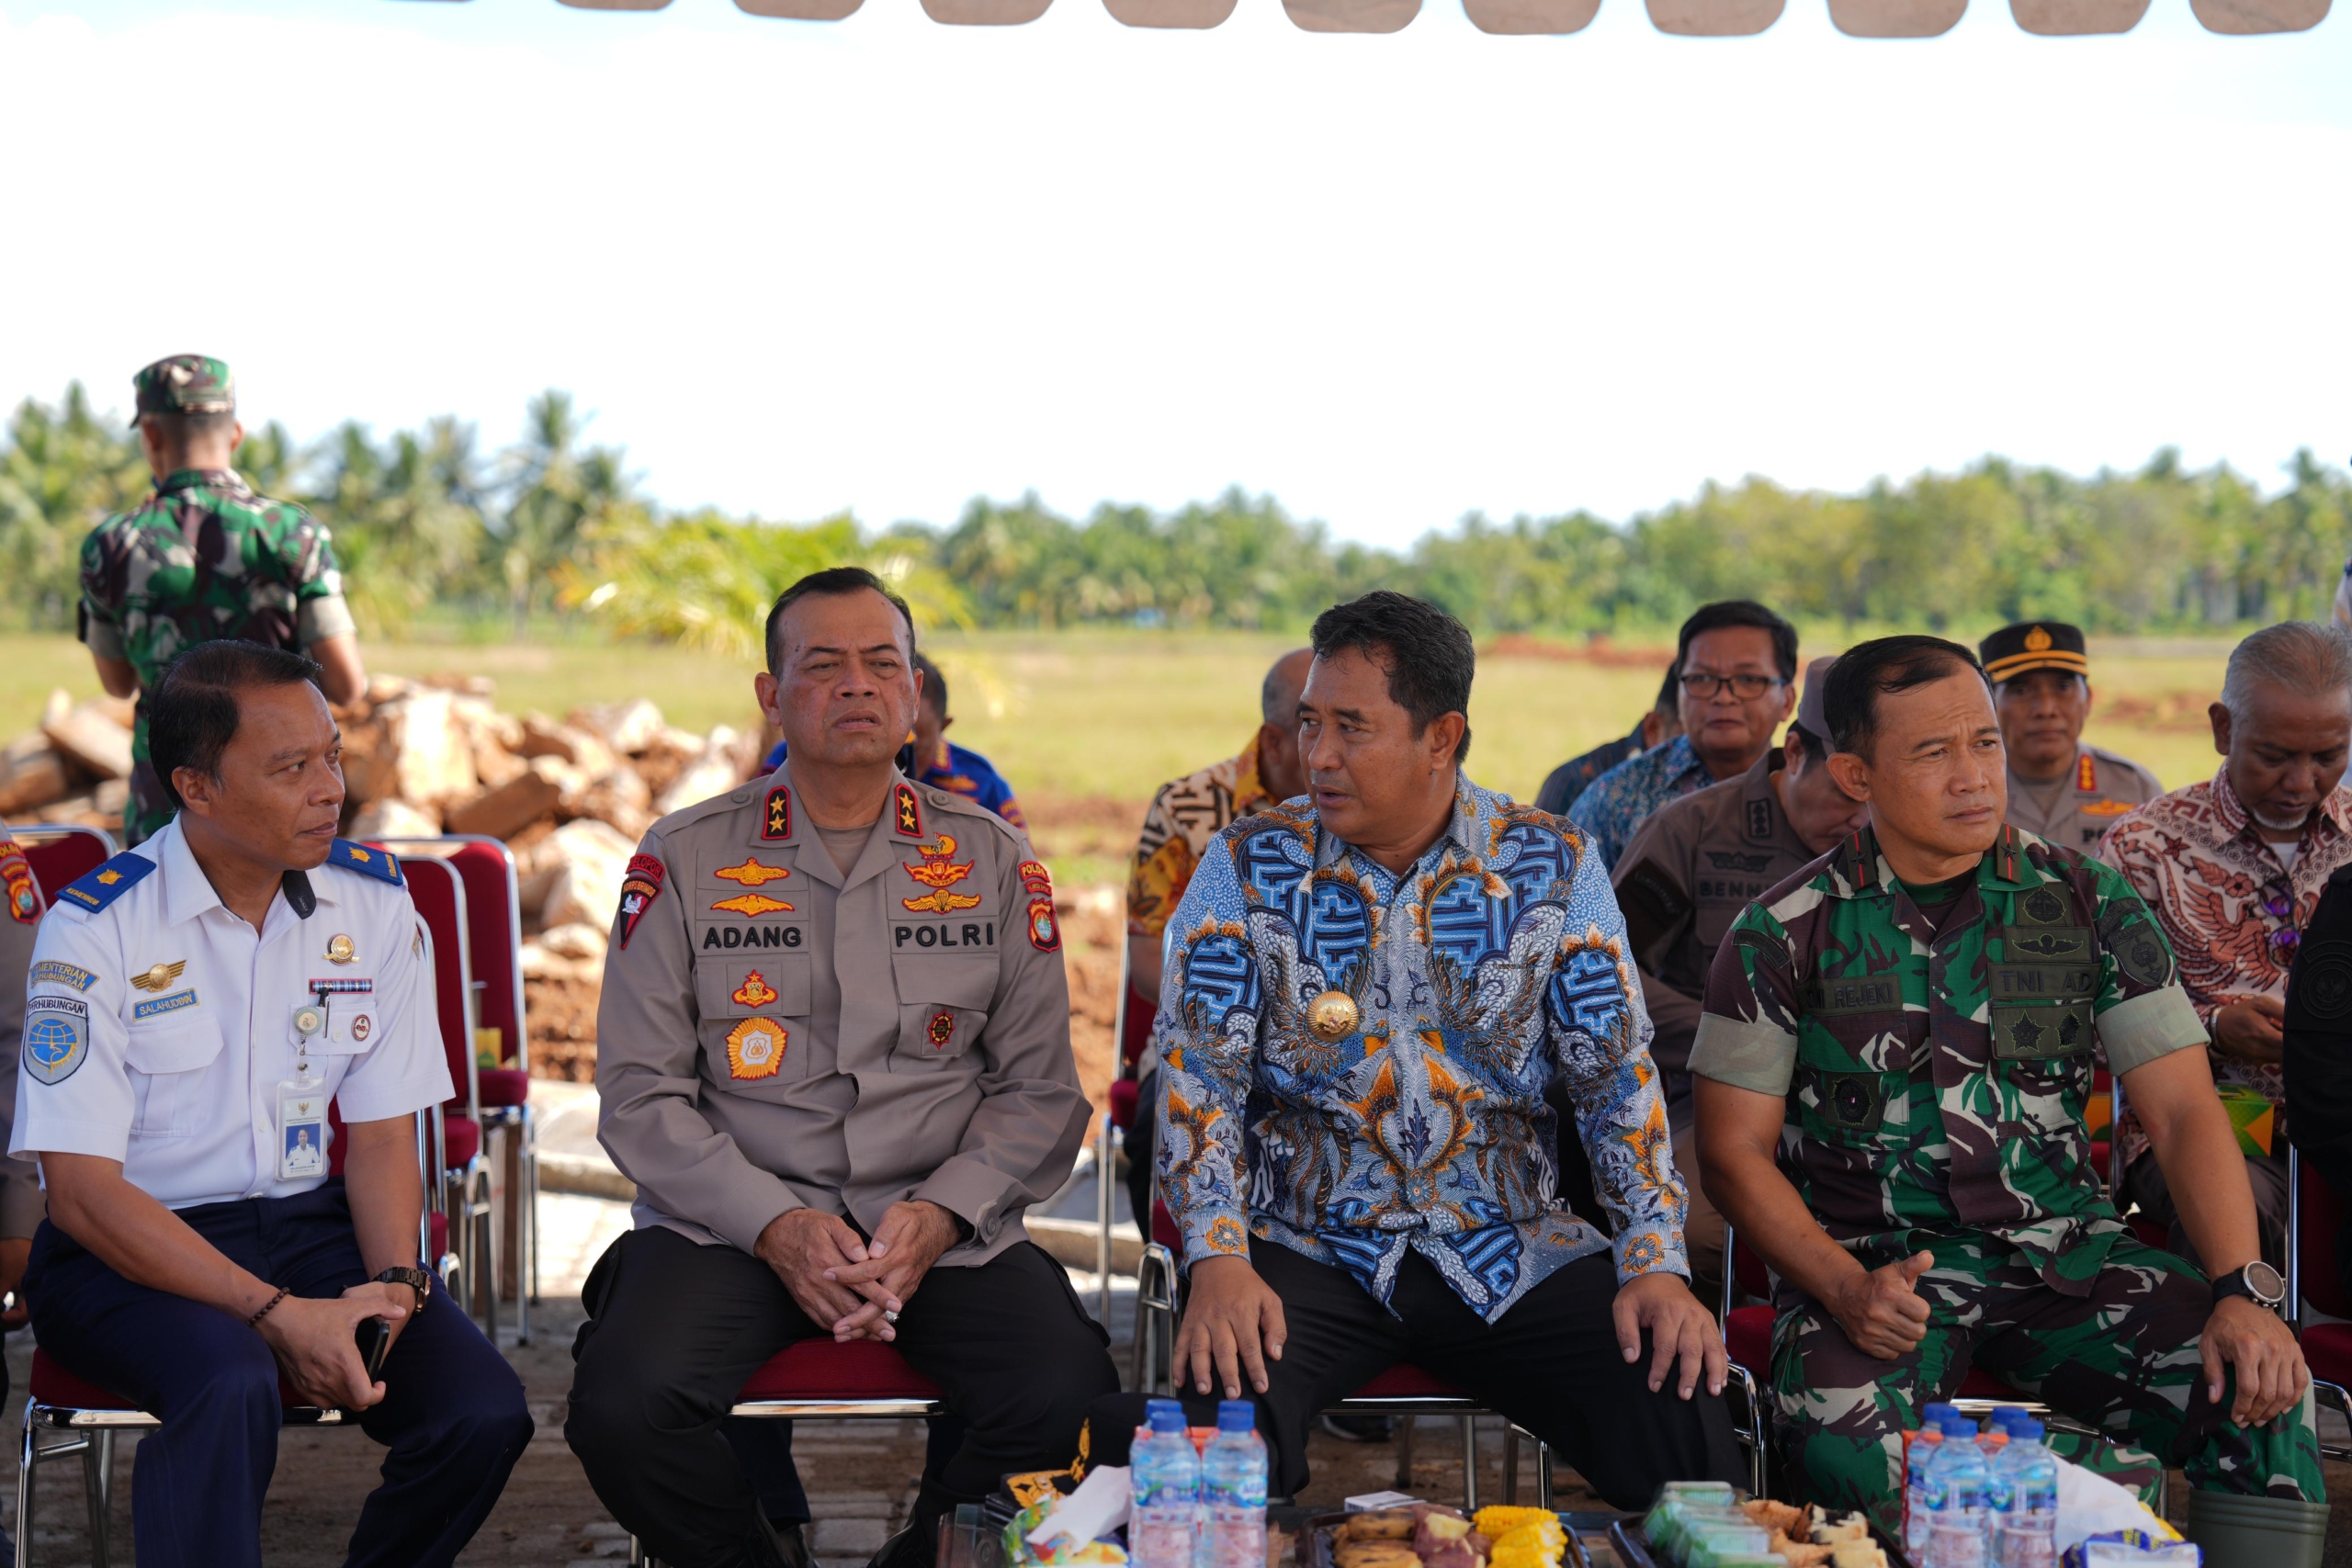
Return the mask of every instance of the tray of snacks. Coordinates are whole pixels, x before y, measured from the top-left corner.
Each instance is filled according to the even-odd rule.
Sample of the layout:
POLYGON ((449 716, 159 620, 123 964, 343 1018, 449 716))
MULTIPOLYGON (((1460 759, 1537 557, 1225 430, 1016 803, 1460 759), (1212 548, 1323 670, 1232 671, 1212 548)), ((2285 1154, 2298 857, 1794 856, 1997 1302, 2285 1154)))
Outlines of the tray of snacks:
MULTIPOLYGON (((1314 1516, 1302 1522, 1297 1557, 1300 1568, 1562 1568, 1572 1549, 1569 1534, 1557 1514, 1538 1507, 1482 1507, 1474 1517, 1444 1505, 1418 1502, 1391 1508, 1314 1516)), ((1578 1542, 1574 1568, 1591 1568, 1578 1542)))
POLYGON ((1834 1517, 1817 1506, 1807 1508, 1767 1499, 1741 1499, 1727 1483, 1670 1483, 1646 1517, 1619 1520, 1611 1529, 1611 1540, 1625 1568, 1914 1568, 1901 1550, 1858 1512, 1834 1517))

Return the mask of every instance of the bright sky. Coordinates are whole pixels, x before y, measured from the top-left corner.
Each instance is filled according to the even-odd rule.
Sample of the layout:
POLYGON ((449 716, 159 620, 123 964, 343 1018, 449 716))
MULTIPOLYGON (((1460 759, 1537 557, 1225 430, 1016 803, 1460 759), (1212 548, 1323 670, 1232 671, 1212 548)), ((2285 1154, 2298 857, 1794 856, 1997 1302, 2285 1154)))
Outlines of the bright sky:
POLYGON ((453 411, 503 442, 537 389, 568 387, 662 501, 800 519, 850 507, 865 521, 951 520, 974 493, 1171 506, 1239 483, 1350 536, 1398 545, 1467 511, 1625 514, 1747 473, 1840 489, 1996 453, 2079 471, 2138 464, 2167 442, 2272 485, 2299 445, 2339 464, 2352 449, 2352 15, 2286 38, 2217 38, 2170 0, 2124 38, 2058 40, 2022 34, 2001 0, 1977 0, 1954 32, 1927 42, 1849 40, 1807 0, 1760 38, 1702 41, 1657 34, 1637 0, 1606 0, 1593 27, 1567 39, 1487 38, 1445 0, 1389 38, 1306 35, 1262 0, 1209 33, 1128 30, 1091 0, 1060 0, 1027 28, 942 28, 910 0, 875 0, 838 25, 768 21, 704 0, 650 14, 594 14, 544 1, 0 0, 0 144, 9 148, 0 289, 0 397, 54 396, 76 376, 118 407, 139 364, 179 349, 220 354, 237 368, 247 422, 276 417, 308 437, 351 415, 387 429, 453 411))

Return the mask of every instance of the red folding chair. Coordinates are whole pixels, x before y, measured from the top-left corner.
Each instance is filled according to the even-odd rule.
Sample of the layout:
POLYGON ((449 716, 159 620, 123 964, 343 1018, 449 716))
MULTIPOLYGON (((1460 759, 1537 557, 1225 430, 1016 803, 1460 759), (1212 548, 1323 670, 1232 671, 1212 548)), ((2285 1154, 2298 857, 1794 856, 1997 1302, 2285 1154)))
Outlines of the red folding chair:
POLYGON ((10 828, 9 832, 22 850, 46 904, 54 905, 60 890, 112 858, 119 851, 114 837, 101 829, 79 825, 38 823, 10 828))
POLYGON ((429 855, 454 869, 465 891, 467 949, 475 1029, 499 1032, 498 1067, 481 1067, 469 1036, 468 1049, 477 1061, 476 1089, 480 1126, 492 1142, 490 1163, 493 1169, 512 1152, 512 1254, 502 1248, 501 1261, 511 1256, 516 1271, 517 1343, 530 1342, 530 1308, 538 1299, 537 1154, 535 1120, 529 1100, 528 1033, 520 955, 522 934, 518 876, 514 856, 502 840, 481 836, 447 835, 435 839, 388 840, 387 846, 404 855, 429 855))
MULTIPOLYGON (((796 1342, 774 1356, 745 1382, 729 1412, 730 1416, 763 1419, 916 1419, 944 1414, 946 1408, 939 1388, 913 1370, 894 1347, 870 1339, 841 1344, 819 1337, 796 1342)), ((632 1536, 629 1561, 633 1568, 661 1568, 632 1536)))
MULTIPOLYGON (((2346 1291, 2337 1247, 2346 1207, 2316 1170, 2304 1167, 2291 1141, 2288 1147, 2289 1186, 2286 1256, 2287 1308, 2309 1367, 2316 1403, 2352 1417, 2352 1322, 2305 1323, 2304 1306, 2334 1319, 2352 1319, 2352 1291, 2346 1291)), ((2320 1445, 2325 1458, 2352 1462, 2352 1448, 2323 1440, 2320 1445)))
POLYGON ((436 1208, 449 1219, 466 1297, 478 1303, 486 1336, 496 1344, 498 1294, 492 1177, 483 1151, 475 1058, 471 1049, 473 997, 468 943, 466 888, 457 871, 444 861, 423 855, 401 863, 424 935, 442 1043, 457 1097, 441 1109, 435 1135, 436 1208))

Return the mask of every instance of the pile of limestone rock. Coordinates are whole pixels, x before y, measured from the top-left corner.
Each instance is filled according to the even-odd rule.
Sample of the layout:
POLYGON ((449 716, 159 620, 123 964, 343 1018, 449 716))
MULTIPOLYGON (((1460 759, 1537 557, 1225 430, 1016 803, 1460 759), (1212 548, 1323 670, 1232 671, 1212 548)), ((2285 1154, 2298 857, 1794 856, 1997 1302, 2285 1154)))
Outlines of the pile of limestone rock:
MULTIPOLYGON (((486 677, 445 674, 418 681, 378 676, 363 700, 342 711, 346 836, 393 840, 452 833, 503 839, 516 856, 525 930, 523 966, 531 998, 536 1064, 562 1076, 569 1058, 593 1060, 594 1007, 608 931, 628 859, 647 827, 662 815, 729 790, 756 769, 763 738, 721 724, 704 735, 670 726, 656 705, 643 698, 578 707, 562 719, 500 711, 486 677)), ((130 765, 130 704, 104 697, 76 704, 62 690, 48 702, 40 728, 0 750, 0 818, 14 822, 81 822, 119 831, 130 765)))

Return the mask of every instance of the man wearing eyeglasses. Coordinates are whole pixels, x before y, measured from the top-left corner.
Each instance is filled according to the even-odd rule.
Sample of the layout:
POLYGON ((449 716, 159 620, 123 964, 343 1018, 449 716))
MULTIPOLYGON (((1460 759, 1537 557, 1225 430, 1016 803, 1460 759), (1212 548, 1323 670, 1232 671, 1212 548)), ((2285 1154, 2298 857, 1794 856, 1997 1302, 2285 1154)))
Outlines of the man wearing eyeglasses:
POLYGON ((1760 604, 1736 599, 1702 606, 1680 627, 1676 665, 1680 671, 1682 734, 1602 773, 1574 803, 1567 814, 1612 867, 1617 863, 1642 821, 1661 805, 1707 785, 1746 774, 1761 759, 1795 706, 1799 638, 1792 626, 1760 604))
MULTIPOLYGON (((2286 1201, 2282 1024, 2288 970, 2330 874, 2352 861, 2352 792, 2341 784, 2352 739, 2352 637, 2326 624, 2290 621, 2250 635, 2232 652, 2221 697, 2209 710, 2216 749, 2226 760, 2212 778, 2160 797, 2119 822, 2099 843, 2099 854, 2132 881, 2158 919, 2178 957, 2182 983, 2209 1031, 2214 1077, 2237 1129, 2260 1214, 2266 1257, 2281 1266, 2286 1201)), ((2191 1258, 2172 1199, 2136 1117, 2128 1114, 2118 1132, 2127 1167, 2125 1191, 2152 1217, 2172 1227, 2171 1248, 2191 1258)))

